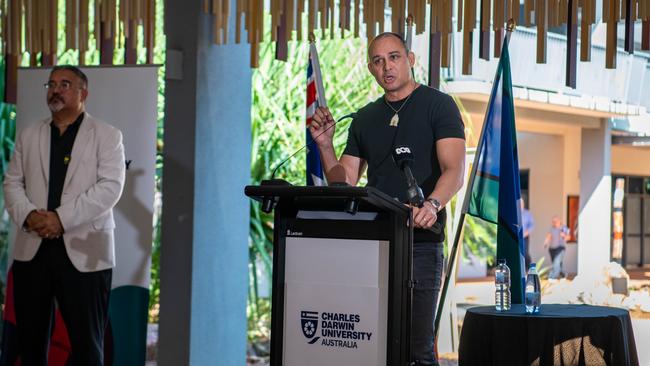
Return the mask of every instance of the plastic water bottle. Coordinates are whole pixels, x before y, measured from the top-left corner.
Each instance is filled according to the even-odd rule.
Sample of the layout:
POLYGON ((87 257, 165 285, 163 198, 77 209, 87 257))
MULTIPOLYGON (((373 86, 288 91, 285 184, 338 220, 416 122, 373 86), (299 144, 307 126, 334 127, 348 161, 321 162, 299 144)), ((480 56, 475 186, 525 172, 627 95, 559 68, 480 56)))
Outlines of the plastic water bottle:
POLYGON ((496 268, 495 273, 495 306, 497 311, 503 311, 511 309, 510 275, 510 270, 506 263, 505 259, 500 259, 496 268))
POLYGON ((528 271, 526 279, 525 296, 525 311, 530 314, 539 312, 541 303, 541 288, 539 276, 537 272, 535 263, 531 263, 528 271))

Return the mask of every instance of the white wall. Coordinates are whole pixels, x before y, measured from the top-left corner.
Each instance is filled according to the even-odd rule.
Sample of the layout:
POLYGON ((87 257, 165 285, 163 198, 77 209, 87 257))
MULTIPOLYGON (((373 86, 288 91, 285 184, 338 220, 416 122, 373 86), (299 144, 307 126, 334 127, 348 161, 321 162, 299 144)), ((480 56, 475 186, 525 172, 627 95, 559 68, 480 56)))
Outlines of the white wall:
POLYGON ((579 275, 589 277, 600 272, 603 266, 609 263, 610 253, 611 229, 611 133, 608 121, 603 121, 601 129, 585 129, 582 133, 580 183, 581 200, 580 205, 579 223, 589 223, 579 225, 579 256, 578 261, 579 275))
MULTIPOLYGON (((564 224, 568 223, 567 208, 567 196, 572 195, 579 196, 580 192, 580 169, 581 135, 581 127, 567 127, 564 134, 564 190, 562 212, 562 217, 564 224)), ((568 243, 564 259, 564 273, 577 273, 577 254, 578 248, 577 243, 568 243)))
MULTIPOLYGON (((547 250, 543 248, 543 243, 553 215, 558 215, 564 219, 565 215, 565 165, 565 140, 563 136, 528 132, 517 132, 518 141, 520 169, 529 169, 529 205, 535 221, 535 228, 531 234, 530 247, 531 259, 537 263, 541 257, 545 257, 544 266, 550 265, 550 257, 547 250)), ((564 264, 565 273, 575 273, 576 264, 574 255, 573 261, 566 257, 564 264)))
MULTIPOLYGON (((564 196, 573 195, 579 195, 580 191, 580 163, 581 141, 581 129, 578 127, 573 127, 565 129, 564 138, 564 196)), ((565 198, 563 201, 562 217, 566 221, 567 203, 565 198)))
MULTIPOLYGON (((567 219, 567 195, 580 195, 580 171, 582 148, 582 130, 600 128, 602 120, 597 116, 585 114, 576 109, 576 114, 569 114, 566 110, 557 110, 544 105, 519 101, 515 112, 517 126, 520 169, 529 169, 530 173, 529 191, 531 211, 534 217, 536 226, 531 236, 531 256, 534 261, 538 261, 541 257, 545 257, 545 266, 550 265, 550 257, 547 250, 543 249, 543 243, 553 215, 559 215, 565 224, 567 219)), ((641 150, 643 159, 632 159, 629 151, 624 151, 619 159, 612 153, 612 172, 647 171, 642 175, 650 175, 650 164, 646 170, 641 165, 640 161, 650 161, 650 149, 637 149, 633 152, 635 158, 641 150)), ((481 128, 487 102, 474 99, 470 95, 462 98, 463 107, 471 119, 471 126, 477 138, 481 128)), ((577 244, 569 242, 564 260, 564 273, 577 273, 577 244)))

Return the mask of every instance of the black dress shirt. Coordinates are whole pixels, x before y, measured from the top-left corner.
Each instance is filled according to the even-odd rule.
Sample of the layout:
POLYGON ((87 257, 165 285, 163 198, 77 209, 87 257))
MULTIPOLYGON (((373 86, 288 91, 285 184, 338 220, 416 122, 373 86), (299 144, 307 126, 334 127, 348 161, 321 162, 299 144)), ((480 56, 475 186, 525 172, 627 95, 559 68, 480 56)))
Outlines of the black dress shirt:
POLYGON ((48 194, 48 211, 53 211, 60 206, 62 192, 68 167, 71 160, 71 154, 75 139, 85 114, 81 113, 74 123, 67 127, 64 133, 61 135, 59 129, 51 122, 50 159, 48 194))
MULTIPOLYGON (((71 160, 71 152, 80 126, 84 117, 84 112, 61 134, 53 122, 51 123, 50 158, 50 162, 48 190, 48 202, 47 211, 53 211, 60 206, 62 193, 68 166, 71 160)), ((44 238, 42 242, 50 245, 57 244, 63 245, 64 241, 62 235, 57 238, 49 239, 44 238)))

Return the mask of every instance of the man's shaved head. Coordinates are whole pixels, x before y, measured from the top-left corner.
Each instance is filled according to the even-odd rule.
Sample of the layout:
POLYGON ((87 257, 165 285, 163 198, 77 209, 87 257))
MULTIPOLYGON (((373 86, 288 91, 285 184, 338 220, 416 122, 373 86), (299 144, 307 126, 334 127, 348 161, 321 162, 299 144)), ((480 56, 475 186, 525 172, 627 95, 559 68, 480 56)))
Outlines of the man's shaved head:
POLYGON ((403 46, 406 53, 407 54, 408 54, 410 50, 409 50, 405 40, 404 39, 400 34, 392 32, 383 32, 375 37, 369 44, 367 54, 368 52, 368 58, 370 58, 371 50, 376 41, 389 37, 393 37, 399 40, 400 42, 403 46))

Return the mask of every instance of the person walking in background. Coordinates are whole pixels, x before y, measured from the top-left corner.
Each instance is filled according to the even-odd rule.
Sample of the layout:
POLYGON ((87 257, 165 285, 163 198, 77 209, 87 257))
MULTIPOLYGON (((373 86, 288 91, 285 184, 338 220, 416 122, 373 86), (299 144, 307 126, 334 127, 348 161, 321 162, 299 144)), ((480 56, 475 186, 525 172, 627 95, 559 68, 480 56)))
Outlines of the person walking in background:
POLYGON ((521 209, 522 221, 524 244, 525 267, 528 268, 531 262, 530 249, 530 234, 534 228, 534 220, 532 215, 529 210, 525 208, 524 200, 522 198, 520 201, 521 209))
POLYGON ((562 263, 566 247, 566 242, 569 237, 569 231, 568 227, 562 224, 560 219, 556 214, 552 219, 552 224, 550 229, 546 236, 544 243, 544 248, 548 248, 551 257, 552 267, 549 277, 551 279, 558 279, 562 274, 562 263))

